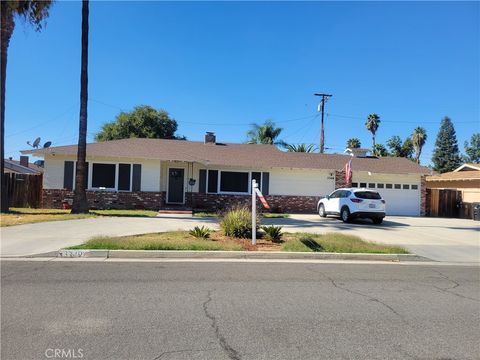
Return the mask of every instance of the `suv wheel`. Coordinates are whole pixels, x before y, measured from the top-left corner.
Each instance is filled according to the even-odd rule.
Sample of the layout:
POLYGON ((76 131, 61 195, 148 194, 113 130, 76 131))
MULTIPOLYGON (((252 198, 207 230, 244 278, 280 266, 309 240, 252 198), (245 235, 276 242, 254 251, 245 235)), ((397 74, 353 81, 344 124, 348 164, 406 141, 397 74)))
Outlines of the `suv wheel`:
POLYGON ((322 217, 326 217, 327 215, 325 211, 324 205, 322 204, 320 204, 319 209, 319 216, 322 217))
POLYGON ((383 218, 373 218, 372 220, 374 224, 381 224, 383 222, 383 218))
POLYGON ((342 221, 346 223, 349 222, 350 218, 350 212, 348 207, 343 207, 341 211, 341 217, 342 221))

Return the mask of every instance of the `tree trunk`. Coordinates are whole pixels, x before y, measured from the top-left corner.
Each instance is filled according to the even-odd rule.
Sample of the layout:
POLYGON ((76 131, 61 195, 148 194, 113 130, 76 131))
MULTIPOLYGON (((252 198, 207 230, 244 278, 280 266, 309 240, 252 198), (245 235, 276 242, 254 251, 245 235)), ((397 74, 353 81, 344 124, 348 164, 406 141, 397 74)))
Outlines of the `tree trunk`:
POLYGON ((372 153, 375 149, 376 142, 375 139, 375 134, 373 134, 372 137, 373 146, 372 149, 372 153))
POLYGON ((8 5, 8 1, 0 1, 1 19, 1 69, 0 80, 1 84, 0 115, 0 169, 1 191, 0 212, 7 212, 9 209, 9 201, 6 186, 6 178, 4 172, 4 167, 5 147, 4 143, 5 137, 5 103, 6 81, 7 58, 9 42, 14 29, 14 25, 13 13, 7 9, 8 5))
POLYGON ((89 26, 88 22, 89 12, 89 0, 82 0, 82 32, 81 71, 80 111, 78 148, 77 155, 77 162, 75 182, 75 189, 72 209, 71 213, 88 213, 89 207, 86 195, 86 188, 87 184, 86 173, 86 145, 87 123, 88 80, 88 38, 89 26))

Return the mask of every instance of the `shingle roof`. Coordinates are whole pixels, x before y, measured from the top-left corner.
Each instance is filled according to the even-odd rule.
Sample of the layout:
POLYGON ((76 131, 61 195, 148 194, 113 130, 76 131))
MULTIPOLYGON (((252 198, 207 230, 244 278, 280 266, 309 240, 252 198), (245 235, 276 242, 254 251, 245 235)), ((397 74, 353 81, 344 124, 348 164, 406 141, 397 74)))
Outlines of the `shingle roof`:
POLYGON ((480 180, 480 171, 460 171, 458 172, 450 172, 444 173, 440 175, 431 176, 427 176, 426 179, 427 183, 429 181, 433 182, 436 181, 446 181, 473 180, 480 180))
POLYGON ((31 163, 30 162, 28 168, 22 165, 21 166, 19 161, 15 160, 6 159, 4 160, 5 168, 5 172, 23 174, 38 174, 43 173, 43 168, 37 166, 37 165, 31 163))
MULTIPOLYGON (((214 166, 235 166, 259 168, 265 167, 276 168, 327 169, 331 170, 342 169, 351 158, 353 171, 360 170, 380 173, 405 174, 403 173, 429 174, 429 169, 404 158, 385 157, 381 158, 354 158, 348 155, 332 154, 305 153, 285 152, 278 150, 276 146, 272 145, 221 143, 213 144, 205 144, 201 142, 176 140, 132 138, 126 139, 87 144, 87 157, 108 157, 138 159, 138 158, 179 161, 196 162, 214 166)), ((71 145, 41 149, 21 151, 25 154, 33 154, 37 156, 42 156, 46 153, 54 153, 60 155, 76 156, 77 150, 77 145, 71 145)))

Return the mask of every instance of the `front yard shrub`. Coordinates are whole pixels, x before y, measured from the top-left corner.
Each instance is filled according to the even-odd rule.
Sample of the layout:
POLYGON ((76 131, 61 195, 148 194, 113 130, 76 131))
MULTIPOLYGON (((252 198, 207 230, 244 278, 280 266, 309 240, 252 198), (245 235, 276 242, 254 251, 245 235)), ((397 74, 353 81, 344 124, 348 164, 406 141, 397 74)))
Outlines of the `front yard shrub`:
MULTIPOLYGON (((251 237, 252 233, 252 214, 247 207, 234 207, 225 213, 220 223, 220 226, 226 236, 229 236, 239 238, 247 238, 251 237)), ((261 221, 257 217, 257 229, 261 221)))
POLYGON ((189 234, 197 238, 201 238, 205 239, 209 238, 211 230, 208 228, 204 226, 198 227, 200 226, 195 226, 191 231, 190 229, 189 234))
POLYGON ((281 241, 282 233, 282 226, 268 225, 270 226, 262 226, 262 230, 266 233, 265 236, 266 239, 269 240, 273 242, 279 242, 281 241))

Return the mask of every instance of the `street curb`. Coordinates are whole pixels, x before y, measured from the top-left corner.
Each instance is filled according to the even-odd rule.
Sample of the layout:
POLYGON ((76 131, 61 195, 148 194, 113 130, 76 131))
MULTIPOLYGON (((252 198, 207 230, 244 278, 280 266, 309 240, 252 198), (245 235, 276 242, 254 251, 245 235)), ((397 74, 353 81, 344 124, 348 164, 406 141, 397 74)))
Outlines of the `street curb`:
POLYGON ((150 250, 146 251, 142 250, 59 250, 56 254, 52 253, 53 256, 64 258, 120 258, 147 259, 158 258, 181 259, 279 259, 302 260, 306 259, 325 260, 353 260, 376 261, 389 261, 393 262, 410 261, 431 261, 433 260, 413 254, 379 254, 357 253, 325 253, 287 252, 266 252, 228 251, 174 251, 170 250, 164 251, 150 250))

